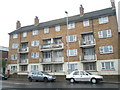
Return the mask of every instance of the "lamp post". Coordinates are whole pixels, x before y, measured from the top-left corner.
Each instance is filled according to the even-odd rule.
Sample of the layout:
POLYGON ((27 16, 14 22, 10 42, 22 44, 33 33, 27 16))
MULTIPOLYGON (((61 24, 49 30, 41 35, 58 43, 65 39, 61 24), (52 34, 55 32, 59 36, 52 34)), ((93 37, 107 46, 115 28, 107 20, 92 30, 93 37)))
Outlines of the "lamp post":
POLYGON ((66 15, 66 19, 67 27, 67 54, 68 52, 67 56, 68 66, 68 74, 69 72, 69 66, 70 68, 69 63, 69 42, 68 38, 69 34, 68 29, 68 13, 69 12, 65 11, 66 15))

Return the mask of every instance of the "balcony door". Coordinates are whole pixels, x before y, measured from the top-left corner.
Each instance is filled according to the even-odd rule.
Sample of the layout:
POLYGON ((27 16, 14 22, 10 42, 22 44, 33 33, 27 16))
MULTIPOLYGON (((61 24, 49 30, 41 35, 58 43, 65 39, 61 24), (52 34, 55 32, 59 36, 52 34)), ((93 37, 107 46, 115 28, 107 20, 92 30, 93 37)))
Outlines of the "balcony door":
POLYGON ((83 37, 83 41, 82 44, 86 45, 87 44, 93 44, 94 42, 94 38, 92 34, 87 34, 89 35, 83 35, 82 39, 83 37))

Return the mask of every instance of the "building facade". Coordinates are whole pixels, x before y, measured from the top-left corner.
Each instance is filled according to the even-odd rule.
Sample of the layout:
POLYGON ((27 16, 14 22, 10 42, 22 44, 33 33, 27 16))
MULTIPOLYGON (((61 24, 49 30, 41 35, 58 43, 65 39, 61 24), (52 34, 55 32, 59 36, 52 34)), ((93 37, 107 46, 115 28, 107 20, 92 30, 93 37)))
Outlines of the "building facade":
POLYGON ((120 60, 120 57, 119 52, 120 48, 117 46, 119 45, 118 40, 120 36, 118 32, 118 29, 116 15, 116 11, 115 7, 108 8, 91 12, 87 13, 84 13, 84 9, 81 4, 80 10, 80 14, 78 15, 68 17, 68 25, 67 22, 67 17, 46 22, 40 23, 38 17, 36 16, 34 20, 34 24, 32 25, 21 27, 21 25, 20 21, 17 21, 16 26, 16 30, 13 30, 15 31, 9 33, 10 38, 9 49, 9 63, 8 70, 9 68, 11 74, 16 72, 19 74, 25 75, 29 72, 34 71, 44 71, 57 75, 66 75, 67 73, 77 69, 90 71, 91 72, 95 74, 106 75, 120 75, 119 70, 120 66, 118 64, 120 60))
POLYGON ((3 58, 6 62, 8 58, 8 50, 9 52, 8 47, 0 46, 0 61, 1 59, 0 64, 0 72, 1 74, 4 70, 5 72, 5 66, 3 69, 2 60, 3 58))

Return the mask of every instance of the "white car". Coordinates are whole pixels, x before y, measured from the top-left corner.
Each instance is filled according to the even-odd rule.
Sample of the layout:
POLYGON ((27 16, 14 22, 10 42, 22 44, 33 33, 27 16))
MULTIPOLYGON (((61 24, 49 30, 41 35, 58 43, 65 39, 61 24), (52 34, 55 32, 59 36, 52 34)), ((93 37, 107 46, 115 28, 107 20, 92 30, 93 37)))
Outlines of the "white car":
POLYGON ((98 82, 103 80, 103 76, 97 75, 93 75, 90 73, 86 71, 77 70, 70 73, 71 74, 66 75, 66 80, 69 80, 71 83, 76 82, 82 81, 86 81, 96 84, 94 83, 98 83, 98 82))

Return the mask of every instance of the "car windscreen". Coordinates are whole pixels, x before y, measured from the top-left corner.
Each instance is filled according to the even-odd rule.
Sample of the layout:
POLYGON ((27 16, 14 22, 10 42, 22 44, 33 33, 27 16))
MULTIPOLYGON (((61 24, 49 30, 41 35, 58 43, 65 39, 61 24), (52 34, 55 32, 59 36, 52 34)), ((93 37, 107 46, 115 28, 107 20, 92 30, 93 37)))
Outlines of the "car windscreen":
POLYGON ((88 73, 90 75, 91 75, 93 74, 87 71, 85 72, 88 73))

